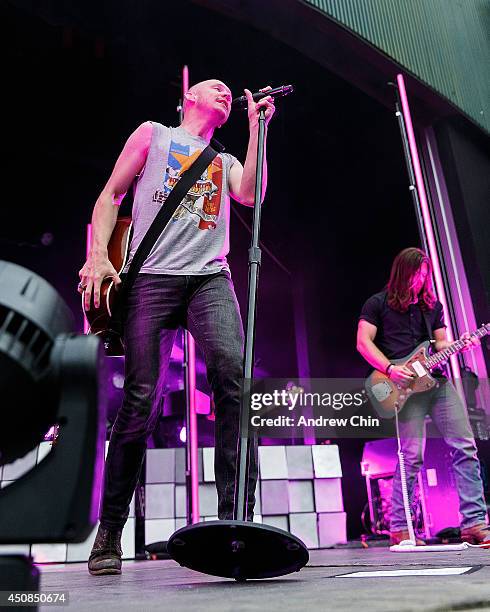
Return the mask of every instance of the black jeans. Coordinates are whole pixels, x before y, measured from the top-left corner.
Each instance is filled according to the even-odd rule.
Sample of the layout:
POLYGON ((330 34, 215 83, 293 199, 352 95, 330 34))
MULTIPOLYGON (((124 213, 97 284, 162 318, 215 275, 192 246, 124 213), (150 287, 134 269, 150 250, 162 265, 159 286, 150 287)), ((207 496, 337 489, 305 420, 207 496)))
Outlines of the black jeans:
MULTIPOLYGON (((128 517, 130 501, 137 483, 145 453, 148 439, 157 424, 163 403, 162 395, 172 347, 178 327, 182 325, 190 331, 204 354, 208 379, 213 393, 216 409, 215 432, 215 473, 218 496, 218 515, 220 519, 233 519, 233 508, 240 407, 240 380, 243 375, 243 329, 238 305, 230 275, 226 270, 216 274, 201 276, 185 276, 142 274, 138 276, 128 299, 125 315, 125 375, 124 400, 113 425, 105 467, 104 490, 100 524, 107 529, 122 529, 128 517)), ((257 446, 253 441, 248 494, 248 515, 253 516, 257 475, 257 446)))

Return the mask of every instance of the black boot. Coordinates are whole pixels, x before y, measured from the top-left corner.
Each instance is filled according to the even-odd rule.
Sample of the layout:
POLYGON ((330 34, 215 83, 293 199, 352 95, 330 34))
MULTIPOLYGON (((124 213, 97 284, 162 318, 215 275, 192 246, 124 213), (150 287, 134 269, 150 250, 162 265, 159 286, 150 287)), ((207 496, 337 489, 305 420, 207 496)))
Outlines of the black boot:
POLYGON ((104 528, 100 524, 96 537, 89 559, 88 564, 89 573, 93 575, 112 574, 121 574, 121 559, 122 555, 121 542, 121 530, 117 531, 111 531, 104 528))

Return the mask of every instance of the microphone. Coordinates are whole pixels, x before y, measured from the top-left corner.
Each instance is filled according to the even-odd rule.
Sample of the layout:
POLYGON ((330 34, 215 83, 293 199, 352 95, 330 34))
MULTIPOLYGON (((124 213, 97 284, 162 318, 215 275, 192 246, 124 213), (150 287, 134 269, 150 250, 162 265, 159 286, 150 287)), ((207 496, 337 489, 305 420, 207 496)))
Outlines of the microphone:
MULTIPOLYGON (((274 88, 268 91, 260 91, 252 94, 253 100, 256 102, 261 99, 268 96, 276 97, 280 97, 285 96, 291 94, 294 90, 293 85, 285 85, 278 87, 274 88)), ((247 97, 244 95, 239 97, 232 100, 232 109, 246 109, 248 104, 247 97)))

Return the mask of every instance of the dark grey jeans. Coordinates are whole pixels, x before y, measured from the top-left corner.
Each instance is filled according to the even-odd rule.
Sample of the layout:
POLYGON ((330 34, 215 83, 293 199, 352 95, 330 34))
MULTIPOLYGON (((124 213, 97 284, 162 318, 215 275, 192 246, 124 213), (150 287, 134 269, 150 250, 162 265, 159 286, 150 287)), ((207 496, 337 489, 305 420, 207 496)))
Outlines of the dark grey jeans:
MULTIPOLYGON (((129 296, 125 316, 125 375, 124 400, 113 425, 105 467, 104 490, 101 514, 101 526, 110 529, 122 529, 128 517, 130 501, 137 483, 149 437, 157 424, 162 405, 162 395, 172 347, 178 326, 184 326, 189 330, 204 353, 209 383, 213 392, 216 409, 215 432, 215 473, 218 496, 218 515, 220 519, 233 519, 233 508, 240 406, 240 383, 243 373, 243 329, 238 305, 230 275, 226 270, 216 274, 201 276, 185 276, 140 274, 137 279, 129 296)), ((253 516, 254 496, 257 478, 257 449, 254 441, 251 462, 248 495, 248 515, 253 516)))

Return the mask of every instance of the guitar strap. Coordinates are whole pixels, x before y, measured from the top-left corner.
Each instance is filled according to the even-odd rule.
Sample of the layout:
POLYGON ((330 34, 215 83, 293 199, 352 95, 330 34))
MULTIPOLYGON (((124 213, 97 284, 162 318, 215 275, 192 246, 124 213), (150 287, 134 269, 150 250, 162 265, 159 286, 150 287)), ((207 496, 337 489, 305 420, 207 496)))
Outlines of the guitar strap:
POLYGON ((428 335, 431 342, 432 343, 435 341, 431 325, 430 324, 427 311, 421 308, 421 310, 427 330, 428 335))
POLYGON ((224 146, 214 138, 189 168, 184 171, 161 207, 138 247, 133 257, 122 284, 118 291, 118 297, 112 310, 111 327, 119 333, 122 327, 122 306, 134 283, 141 268, 163 231, 188 192, 201 175, 217 155, 225 150, 224 146))
MULTIPOLYGON (((422 309, 421 309, 429 337, 431 344, 431 349, 433 353, 435 350, 433 347, 435 340, 431 325, 430 325, 428 312, 422 309)), ((447 378, 448 374, 446 366, 442 364, 440 364, 433 373, 434 375, 438 376, 442 376, 447 378)))

